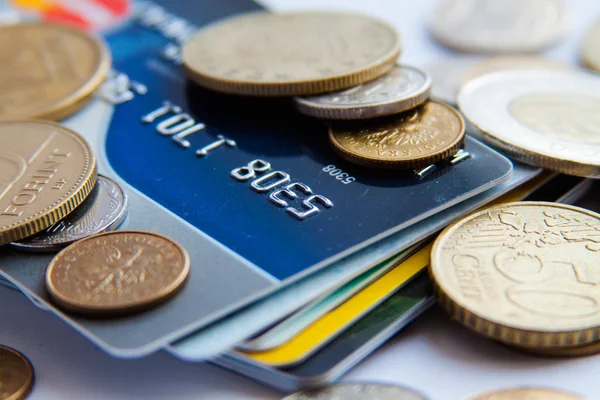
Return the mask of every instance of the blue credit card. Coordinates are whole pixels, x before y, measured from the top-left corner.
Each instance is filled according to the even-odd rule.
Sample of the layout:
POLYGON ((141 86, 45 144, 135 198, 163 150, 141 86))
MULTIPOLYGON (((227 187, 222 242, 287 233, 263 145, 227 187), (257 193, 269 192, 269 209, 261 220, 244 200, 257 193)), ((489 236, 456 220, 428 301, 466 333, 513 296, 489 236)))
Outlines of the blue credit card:
MULTIPOLYGON (((468 138, 465 147, 472 157, 456 165, 442 164, 422 179, 410 173, 383 173, 350 165, 335 155, 328 145, 326 124, 296 114, 290 99, 261 100, 218 95, 188 83, 178 62, 178 44, 197 26, 238 13, 260 8, 257 4, 242 0, 212 1, 165 0, 161 9, 152 6, 105 36, 115 55, 115 72, 102 93, 107 102, 97 101, 66 122, 90 141, 98 154, 99 170, 122 184, 130 197, 130 212, 124 228, 160 231, 185 245, 191 254, 192 267, 190 277, 181 292, 166 304, 143 313, 107 321, 90 319, 51 310, 113 355, 133 357, 147 354, 309 275, 388 236, 507 180, 513 167, 507 159, 473 139, 468 138), (172 13, 181 7, 187 22, 172 13)), ((23 255, 8 249, 0 249, 0 268, 9 280, 40 302, 50 302, 44 288, 44 269, 51 255, 23 255)))

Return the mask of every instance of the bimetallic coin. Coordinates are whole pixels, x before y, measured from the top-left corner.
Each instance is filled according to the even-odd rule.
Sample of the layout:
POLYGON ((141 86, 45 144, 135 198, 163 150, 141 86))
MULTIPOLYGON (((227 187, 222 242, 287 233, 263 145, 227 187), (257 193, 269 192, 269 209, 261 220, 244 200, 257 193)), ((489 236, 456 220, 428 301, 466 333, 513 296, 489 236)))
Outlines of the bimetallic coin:
POLYGON ((164 301, 175 294, 182 286, 186 279, 190 268, 190 260, 186 250, 170 239, 154 233, 137 231, 117 231, 92 236, 74 243, 59 253, 51 262, 46 272, 46 287, 51 297, 58 305, 66 310, 89 314, 118 314, 142 310, 164 301))
POLYGON ((490 392, 469 398, 469 400, 583 400, 583 397, 557 390, 540 388, 517 388, 515 389, 508 389, 490 392))
POLYGON ((387 74, 377 79, 343 91, 307 97, 296 97, 295 99, 298 110, 307 115, 319 118, 348 120, 355 119, 365 119, 393 114, 411 109, 423 103, 428 99, 431 88, 431 79, 422 71, 414 67, 398 65, 387 74))
POLYGON ((397 386, 381 384, 359 383, 342 383, 323 387, 318 389, 304 390, 285 397, 283 400, 335 400, 339 399, 350 400, 370 400, 374 399, 381 400, 428 400, 425 396, 411 389, 397 386))
POLYGON ((127 213, 127 197, 118 184, 106 177, 98 175, 97 183, 92 191, 83 203, 65 218, 42 232, 18 242, 14 242, 10 245, 21 250, 40 252, 57 251, 74 242, 95 234, 116 229, 123 221, 127 213))
POLYGON ((586 67, 600 73, 600 20, 598 20, 589 30, 584 37, 580 49, 580 59, 582 64, 586 67))
POLYGON ((32 389, 34 382, 34 370, 29 360, 21 353, 11 348, 0 345, 0 400, 24 400, 32 389))
POLYGON ((110 69, 111 62, 109 53, 102 41, 82 31, 61 25, 41 23, 26 23, 0 27, 0 57, 3 61, 0 65, 0 121, 35 118, 57 120, 65 118, 79 110, 92 98, 92 94, 100 85, 106 77, 110 69))
POLYGON ((597 289, 600 284, 600 265, 597 261, 600 253, 600 215, 581 208, 556 203, 520 202, 491 207, 475 213, 445 229, 436 240, 432 250, 429 270, 441 305, 447 310, 450 316, 474 331, 504 343, 520 347, 550 349, 584 345, 600 340, 600 293, 597 289))
POLYGON ((434 38, 444 45, 453 49, 466 52, 505 53, 530 52, 538 51, 556 42, 566 34, 569 23, 567 12, 561 0, 505 0, 501 1, 491 0, 443 0, 435 10, 429 25, 430 31, 434 38))
POLYGON ((501 149, 513 158, 533 166, 555 170, 566 174, 600 178, 600 77, 590 73, 574 71, 516 70, 491 73, 473 80, 463 87, 459 95, 459 106, 465 117, 484 133, 483 137, 488 143, 501 149))
POLYGON ((256 12, 234 17, 211 24, 197 32, 183 47, 182 54, 185 68, 190 78, 200 85, 215 90, 229 93, 260 96, 278 96, 303 95, 329 92, 355 86, 383 75, 393 69, 401 49, 400 38, 394 28, 378 20, 358 14, 334 13, 288 13, 276 14, 264 12, 256 12))
POLYGON ((452 105, 456 105, 462 78, 468 70, 481 61, 481 57, 462 55, 464 56, 457 56, 440 59, 427 65, 424 69, 427 74, 432 77, 432 85, 431 96, 433 99, 442 101, 452 105))
POLYGON ((423 105, 400 114, 360 123, 333 125, 329 131, 329 137, 333 147, 340 156, 354 163, 370 167, 406 169, 417 168, 430 165, 445 159, 456 153, 463 144, 465 132, 465 126, 462 117, 448 105, 434 101, 428 101, 423 105))
POLYGON ((47 228, 60 220, 82 203, 92 190, 96 181, 96 158, 90 146, 76 133, 58 124, 42 121, 1 122, 0 125, 0 196, 0 245, 23 239, 47 228))
POLYGON ((494 72, 508 70, 525 70, 529 69, 544 70, 574 70, 573 66, 557 61, 544 58, 540 56, 513 55, 511 56, 497 56, 486 59, 474 65, 470 69, 466 70, 460 79, 460 87, 464 86, 469 82, 481 76, 494 72))

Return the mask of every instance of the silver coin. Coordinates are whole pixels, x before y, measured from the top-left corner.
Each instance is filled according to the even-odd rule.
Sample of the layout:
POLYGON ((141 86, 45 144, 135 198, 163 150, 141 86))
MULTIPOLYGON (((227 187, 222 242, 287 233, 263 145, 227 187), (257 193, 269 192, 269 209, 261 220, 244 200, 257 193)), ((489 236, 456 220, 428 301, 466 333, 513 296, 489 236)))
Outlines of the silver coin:
POLYGON ((458 100, 460 109, 468 120, 483 132, 484 140, 502 150, 515 159, 537 167, 542 167, 573 175, 600 178, 600 77, 587 72, 564 70, 511 70, 491 73, 477 78, 462 87, 458 100))
POLYGON ((95 234, 116 229, 123 221, 127 213, 127 198, 124 192, 117 183, 106 177, 98 175, 97 183, 87 199, 68 216, 44 231, 24 240, 11 243, 12 246, 21 250, 40 252, 58 251, 69 244, 95 234))
POLYGON ((339 399, 350 400, 428 400, 424 396, 412 390, 403 387, 381 384, 355 383, 345 383, 327 386, 319 389, 305 390, 298 392, 284 398, 283 400, 335 400, 339 399))
POLYGON ((391 72, 377 79, 355 87, 341 91, 320 95, 295 98, 298 110, 303 113, 315 117, 329 119, 364 119, 393 114, 408 110, 421 104, 429 98, 431 87, 431 79, 427 74, 417 68, 401 65, 397 65, 391 72))
POLYGON ((466 72, 472 68, 483 59, 481 57, 467 56, 458 56, 454 57, 450 57, 438 60, 427 65, 424 69, 427 74, 432 77, 432 85, 431 98, 442 101, 451 105, 455 105, 462 80, 466 72))
POLYGON ((559 0, 443 0, 434 11, 429 26, 430 31, 436 40, 445 45, 456 50, 470 52, 483 52, 510 53, 538 51, 554 43, 563 37, 568 32, 569 20, 563 1, 559 0))

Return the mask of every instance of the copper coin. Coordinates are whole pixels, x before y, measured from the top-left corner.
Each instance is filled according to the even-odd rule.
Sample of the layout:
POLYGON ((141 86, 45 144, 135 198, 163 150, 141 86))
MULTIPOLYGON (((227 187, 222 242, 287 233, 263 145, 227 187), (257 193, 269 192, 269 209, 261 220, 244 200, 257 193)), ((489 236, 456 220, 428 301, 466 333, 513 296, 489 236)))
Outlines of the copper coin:
POLYGON ((34 373, 33 368, 29 360, 21 353, 11 348, 0 345, 0 400, 21 400, 25 399, 32 389, 34 381, 34 373))
POLYGON ((165 300, 173 295, 181 288, 187 277, 190 267, 189 255, 183 247, 170 239, 154 233, 137 231, 118 231, 96 235, 76 242, 59 253, 51 262, 46 272, 46 287, 51 297, 58 305, 66 310, 91 314, 116 314, 136 311, 150 307, 165 300))

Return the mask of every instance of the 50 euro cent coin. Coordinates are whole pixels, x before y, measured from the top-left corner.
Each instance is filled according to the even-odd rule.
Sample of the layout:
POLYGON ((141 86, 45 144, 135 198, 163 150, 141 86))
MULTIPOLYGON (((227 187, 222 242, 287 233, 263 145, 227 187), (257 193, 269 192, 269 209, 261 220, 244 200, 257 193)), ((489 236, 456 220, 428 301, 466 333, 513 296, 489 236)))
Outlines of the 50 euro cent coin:
POLYGON ((37 121, 0 122, 0 245, 25 238, 45 229, 59 221, 81 204, 93 189, 96 181, 96 158, 88 143, 77 133, 65 127, 51 122, 37 121))
POLYGON ((481 210, 446 228, 437 239, 432 250, 429 269, 440 304, 451 317, 475 332, 509 345, 526 348, 553 349, 587 345, 600 339, 600 265, 597 261, 600 253, 600 215, 581 208, 554 203, 534 202, 518 202, 500 205, 481 210))

